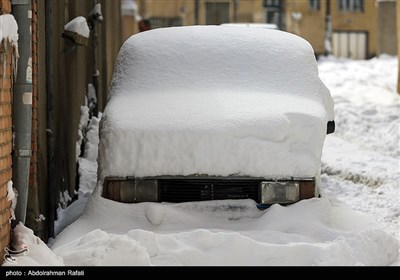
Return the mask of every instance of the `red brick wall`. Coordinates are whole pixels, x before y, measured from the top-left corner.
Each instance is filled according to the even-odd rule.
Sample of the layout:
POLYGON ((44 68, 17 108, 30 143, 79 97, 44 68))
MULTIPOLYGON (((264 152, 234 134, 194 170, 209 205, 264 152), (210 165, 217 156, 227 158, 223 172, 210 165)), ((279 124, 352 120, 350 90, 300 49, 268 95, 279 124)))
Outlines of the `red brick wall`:
MULTIPOLYGON (((11 154, 12 150, 12 88, 13 80, 12 72, 13 50, 9 44, 3 41, 0 45, 0 66, 0 250, 1 264, 3 261, 3 255, 4 249, 10 242, 10 231, 11 233, 10 222, 11 212, 10 210, 11 202, 7 200, 7 182, 12 179, 12 158, 11 154), (4 62, 5 64, 6 68, 3 68, 4 62)), ((11 9, 11 5, 10 0, 0 0, 0 14, 10 13, 11 9)))
POLYGON ((7 14, 11 13, 11 1, 9 0, 0 0, 0 15, 3 14, 7 14))
POLYGON ((31 0, 32 8, 32 116, 31 139, 31 150, 32 150, 30 162, 29 189, 26 225, 33 230, 34 230, 35 234, 39 235, 41 221, 37 220, 40 213, 38 196, 39 192, 38 179, 38 97, 39 99, 38 90, 38 5, 37 0, 31 0))

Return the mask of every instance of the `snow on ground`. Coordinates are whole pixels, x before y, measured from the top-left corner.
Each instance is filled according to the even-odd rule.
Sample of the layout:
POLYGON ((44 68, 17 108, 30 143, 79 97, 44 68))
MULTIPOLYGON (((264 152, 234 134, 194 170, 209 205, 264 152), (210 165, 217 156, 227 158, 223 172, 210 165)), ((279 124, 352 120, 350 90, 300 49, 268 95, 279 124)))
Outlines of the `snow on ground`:
POLYGON ((78 196, 78 200, 75 200, 70 206, 66 208, 61 205, 57 210, 57 219, 55 222, 55 233, 56 235, 61 232, 64 228, 79 218, 83 211, 88 199, 96 184, 97 178, 97 161, 98 145, 99 141, 98 132, 101 113, 99 113, 99 118, 93 116, 88 124, 87 123, 89 119, 88 111, 88 107, 81 107, 81 119, 78 133, 77 149, 77 154, 79 157, 80 149, 78 146, 80 146, 84 140, 84 150, 82 155, 77 159, 78 165, 79 185, 78 196))
POLYGON ((84 135, 87 129, 87 126, 89 122, 89 108, 86 106, 81 106, 80 113, 80 119, 78 131, 78 138, 76 144, 76 161, 78 161, 78 159, 81 155, 81 147, 83 143, 85 140, 85 135, 84 135))
POLYGON ((98 193, 89 203, 87 214, 62 233, 52 248, 55 254, 63 257, 66 265, 257 265, 387 265, 398 259, 398 247, 395 239, 381 231, 368 216, 331 204, 328 199, 312 199, 287 207, 275 205, 266 211, 257 210, 254 201, 207 202, 172 205, 145 203, 133 205, 126 205, 102 199, 98 193))
POLYGON ((329 197, 339 199, 352 208, 371 214, 384 225, 385 230, 400 239, 400 96, 396 93, 397 73, 397 57, 383 56, 365 61, 355 61, 331 58, 322 59, 319 64, 320 77, 330 90, 335 102, 335 108, 337 129, 333 135, 328 135, 325 141, 322 160, 323 183, 325 194, 329 197))
POLYGON ((26 227, 20 222, 13 230, 13 240, 12 244, 15 249, 20 250, 26 246, 28 247, 28 252, 17 257, 15 257, 16 261, 12 262, 4 261, 3 266, 11 266, 15 265, 22 266, 60 266, 64 265, 63 258, 53 253, 40 238, 35 236, 32 230, 26 227))
POLYGON ((323 198, 306 200, 287 207, 275 205, 265 211, 257 210, 253 201, 219 201, 177 204, 161 204, 145 203, 129 205, 107 200, 100 197, 98 188, 92 195, 82 216, 59 235, 51 247, 52 251, 33 236, 32 232, 21 226, 16 229, 16 249, 27 243, 30 249, 28 256, 18 257, 17 265, 41 264, 90 265, 400 265, 399 250, 399 199, 400 195, 399 180, 399 116, 399 98, 395 92, 397 58, 384 57, 367 61, 352 61, 329 58, 323 59, 319 64, 321 78, 329 87, 336 103, 337 131, 326 138, 322 159, 323 198))

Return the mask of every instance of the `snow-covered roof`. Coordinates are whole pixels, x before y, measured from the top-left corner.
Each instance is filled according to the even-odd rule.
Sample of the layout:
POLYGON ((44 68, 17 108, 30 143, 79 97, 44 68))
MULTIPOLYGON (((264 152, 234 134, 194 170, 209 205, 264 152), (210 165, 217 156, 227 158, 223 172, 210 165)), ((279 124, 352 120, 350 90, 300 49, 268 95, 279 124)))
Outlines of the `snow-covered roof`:
POLYGON ((117 61, 110 93, 110 98, 102 122, 100 152, 100 176, 139 176, 203 174, 227 176, 232 174, 239 175, 280 177, 314 177, 319 167, 322 145, 325 137, 327 120, 333 120, 333 103, 328 90, 319 79, 313 50, 309 43, 300 37, 281 31, 254 28, 236 28, 217 26, 194 26, 157 29, 141 33, 128 39, 121 49, 117 61))

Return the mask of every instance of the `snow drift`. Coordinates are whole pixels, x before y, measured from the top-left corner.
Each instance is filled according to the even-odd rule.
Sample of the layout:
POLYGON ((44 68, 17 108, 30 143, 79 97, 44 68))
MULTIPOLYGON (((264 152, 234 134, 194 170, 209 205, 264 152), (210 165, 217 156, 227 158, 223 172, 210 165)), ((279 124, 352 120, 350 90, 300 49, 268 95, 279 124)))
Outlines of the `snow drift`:
POLYGON ((52 247, 54 253, 63 257, 65 265, 387 265, 393 263, 398 257, 398 241, 379 229, 378 225, 369 217, 361 213, 354 212, 340 204, 331 202, 327 199, 315 199, 305 200, 287 207, 276 205, 265 211, 258 210, 254 201, 246 200, 196 202, 177 204, 157 204, 153 203, 125 204, 107 200, 95 193, 90 200, 84 216, 62 232, 52 247))

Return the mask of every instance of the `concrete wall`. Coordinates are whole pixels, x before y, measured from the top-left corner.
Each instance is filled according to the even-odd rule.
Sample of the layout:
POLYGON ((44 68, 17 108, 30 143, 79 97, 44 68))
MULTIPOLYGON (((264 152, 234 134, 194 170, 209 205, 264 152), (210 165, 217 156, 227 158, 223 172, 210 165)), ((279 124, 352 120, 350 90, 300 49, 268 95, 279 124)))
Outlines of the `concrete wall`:
MULTIPOLYGON (((7 182, 12 179, 12 159, 11 155, 12 151, 12 92, 13 78, 12 63, 15 54, 12 47, 4 40, 0 44, 0 128, 0 249, 1 255, 0 265, 4 261, 3 257, 4 248, 8 246, 10 242, 11 230, 10 226, 11 210, 11 201, 7 201, 7 182)), ((0 15, 5 14, 9 14, 11 10, 10 0, 0 0, 0 15)))

